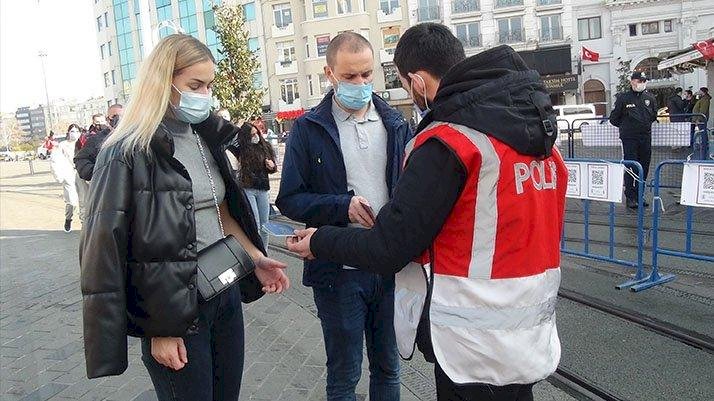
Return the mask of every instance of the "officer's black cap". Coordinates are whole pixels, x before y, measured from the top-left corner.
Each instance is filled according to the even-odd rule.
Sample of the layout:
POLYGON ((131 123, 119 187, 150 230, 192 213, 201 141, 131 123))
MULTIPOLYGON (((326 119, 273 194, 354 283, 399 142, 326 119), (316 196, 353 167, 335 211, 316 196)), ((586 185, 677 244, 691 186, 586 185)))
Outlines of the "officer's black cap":
POLYGON ((647 81, 647 78, 645 74, 639 71, 634 71, 630 79, 633 80, 637 79, 643 82, 647 81))

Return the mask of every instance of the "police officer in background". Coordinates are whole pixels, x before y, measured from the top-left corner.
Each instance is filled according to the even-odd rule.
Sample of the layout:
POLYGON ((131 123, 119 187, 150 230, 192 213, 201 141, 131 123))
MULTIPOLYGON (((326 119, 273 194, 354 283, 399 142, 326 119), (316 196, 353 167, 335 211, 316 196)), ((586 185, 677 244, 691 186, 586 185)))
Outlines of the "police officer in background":
MULTIPOLYGON (((610 123, 619 128, 620 136, 623 146, 624 160, 638 161, 642 166, 644 176, 639 178, 646 181, 651 158, 651 124, 657 120, 657 100, 651 93, 645 91, 647 78, 644 73, 636 71, 631 75, 631 90, 616 95, 616 102, 610 117, 610 123)), ((624 177, 625 185, 625 193, 627 200, 627 208, 638 208, 638 194, 637 187, 632 176, 626 172, 624 177)), ((645 200, 644 207, 649 206, 645 200)))

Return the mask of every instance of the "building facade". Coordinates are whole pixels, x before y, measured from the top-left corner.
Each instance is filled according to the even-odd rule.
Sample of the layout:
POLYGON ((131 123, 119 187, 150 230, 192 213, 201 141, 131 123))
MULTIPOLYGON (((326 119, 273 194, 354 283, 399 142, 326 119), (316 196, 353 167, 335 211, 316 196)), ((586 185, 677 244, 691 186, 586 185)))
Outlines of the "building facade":
MULTIPOLYGON (((693 73, 677 75, 667 71, 659 71, 656 66, 667 53, 687 48, 699 40, 714 37, 714 2, 703 0, 659 0, 577 0, 574 9, 575 23, 570 34, 573 38, 575 50, 583 47, 601 54, 598 62, 583 61, 579 90, 582 95, 581 103, 595 103, 598 113, 604 115, 609 114, 620 79, 618 68, 622 62, 630 61, 630 69, 645 72, 650 79, 648 89, 656 95, 662 108, 667 96, 672 93, 675 87, 691 88, 695 92, 701 87, 708 86, 705 69, 696 69, 693 73)), ((579 61, 575 57, 574 66, 579 61)))
POLYGON ((80 101, 60 99, 53 101, 50 105, 48 110, 49 114, 45 116, 47 121, 51 121, 53 126, 49 127, 56 133, 64 133, 70 124, 76 123, 83 128, 91 124, 92 116, 96 114, 106 114, 107 110, 107 102, 102 98, 91 98, 84 101, 80 101))
POLYGON ((27 107, 22 107, 17 109, 15 115, 19 126, 22 131, 34 138, 42 138, 48 134, 47 128, 45 122, 45 109, 41 105, 35 108, 27 107))

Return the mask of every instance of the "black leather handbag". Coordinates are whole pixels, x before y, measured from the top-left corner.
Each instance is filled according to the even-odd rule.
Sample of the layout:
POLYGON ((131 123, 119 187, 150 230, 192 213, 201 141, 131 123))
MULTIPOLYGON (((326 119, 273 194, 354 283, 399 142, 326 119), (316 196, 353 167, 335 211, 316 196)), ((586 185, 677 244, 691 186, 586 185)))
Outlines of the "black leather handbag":
POLYGON ((262 288, 254 274, 255 266, 252 259, 239 242, 231 235, 226 236, 222 221, 214 182, 204 150, 198 134, 194 131, 205 169, 211 188, 219 224, 223 238, 203 249, 198 253, 197 274, 197 288, 201 296, 205 301, 209 301, 231 287, 237 282, 241 283, 242 294, 245 286, 246 296, 241 294, 242 301, 247 303, 260 298, 263 292, 255 288, 262 288), (240 281, 246 277, 245 283, 240 281))

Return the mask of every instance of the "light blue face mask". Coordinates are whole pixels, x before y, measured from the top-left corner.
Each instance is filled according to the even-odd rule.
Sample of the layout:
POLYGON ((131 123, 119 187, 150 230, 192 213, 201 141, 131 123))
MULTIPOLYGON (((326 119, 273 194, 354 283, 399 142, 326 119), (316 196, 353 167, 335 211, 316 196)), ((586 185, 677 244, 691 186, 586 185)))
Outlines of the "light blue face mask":
POLYGON ((175 114, 178 120, 192 124, 196 124, 205 121, 208 117, 211 109, 212 99, 210 93, 206 95, 192 92, 182 92, 172 84, 173 88, 180 94, 179 106, 172 106, 175 114))
POLYGON ((373 88, 373 83, 359 84, 355 84, 348 82, 339 81, 337 87, 335 94, 339 103, 346 108, 352 110, 360 110, 366 106, 371 99, 373 88))

